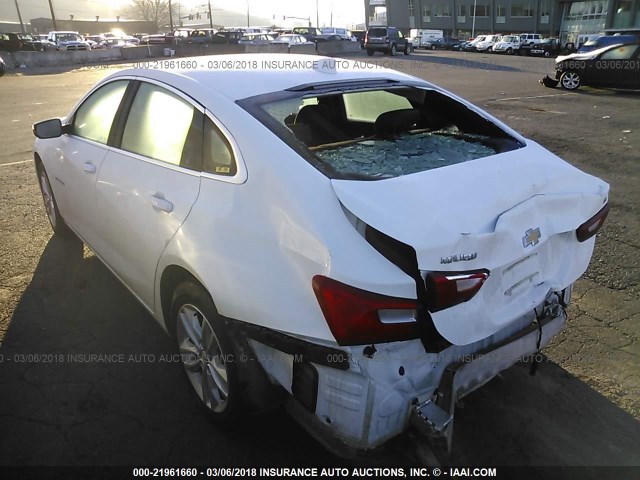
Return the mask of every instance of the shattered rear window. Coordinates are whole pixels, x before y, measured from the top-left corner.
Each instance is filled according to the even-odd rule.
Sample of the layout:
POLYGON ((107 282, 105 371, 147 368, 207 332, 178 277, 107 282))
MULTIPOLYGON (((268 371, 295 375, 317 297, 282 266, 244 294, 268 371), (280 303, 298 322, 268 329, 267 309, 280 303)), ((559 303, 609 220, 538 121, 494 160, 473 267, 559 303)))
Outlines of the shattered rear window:
POLYGON ((330 178, 377 180, 411 174, 491 156, 495 154, 520 148, 521 144, 498 126, 448 95, 435 90, 410 86, 357 90, 349 89, 337 93, 333 87, 327 93, 298 91, 263 96, 243 106, 304 158, 330 178))
POLYGON ((394 140, 365 140, 348 146, 316 150, 315 154, 337 171, 342 173, 365 175, 377 178, 387 178, 410 174, 488 156, 495 154, 496 150, 481 143, 482 138, 458 138, 446 132, 422 132, 424 133, 408 134, 394 140))

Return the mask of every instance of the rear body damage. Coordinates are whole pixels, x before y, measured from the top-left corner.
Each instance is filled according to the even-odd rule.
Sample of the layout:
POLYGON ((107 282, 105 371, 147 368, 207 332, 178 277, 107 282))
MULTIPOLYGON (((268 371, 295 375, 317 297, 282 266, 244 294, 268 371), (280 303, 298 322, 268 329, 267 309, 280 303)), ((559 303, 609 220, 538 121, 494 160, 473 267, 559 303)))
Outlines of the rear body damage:
POLYGON ((314 293, 333 339, 314 339, 303 333, 295 338, 332 349, 317 363, 253 338, 250 342, 266 373, 291 394, 290 411, 316 437, 339 454, 374 447, 413 426, 445 449, 450 448, 455 402, 493 378, 499 372, 541 350, 565 324, 572 286, 589 265, 595 238, 579 233, 600 228, 607 212, 608 184, 572 167, 533 142, 526 140, 487 114, 441 90, 413 84, 354 86, 310 86, 238 102, 249 112, 330 180, 330 193, 349 225, 328 221, 320 228, 345 234, 317 241, 325 246, 327 265, 313 276, 314 293))

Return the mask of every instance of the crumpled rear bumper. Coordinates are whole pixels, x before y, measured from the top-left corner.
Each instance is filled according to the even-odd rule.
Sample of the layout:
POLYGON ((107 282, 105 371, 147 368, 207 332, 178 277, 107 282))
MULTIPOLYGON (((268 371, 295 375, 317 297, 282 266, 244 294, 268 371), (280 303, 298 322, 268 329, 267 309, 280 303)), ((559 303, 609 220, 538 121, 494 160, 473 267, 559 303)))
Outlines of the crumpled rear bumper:
POLYGON ((452 363, 445 368, 435 395, 414 406, 411 415, 411 424, 435 443, 448 450, 451 445, 455 405, 458 400, 483 385, 502 371, 515 364, 518 360, 536 353, 552 339, 565 325, 567 317, 564 309, 557 306, 552 309, 546 310, 537 321, 502 341, 488 348, 452 363))
POLYGON ((480 342, 464 346, 452 346, 437 354, 427 354, 418 340, 365 347, 351 347, 350 352, 344 350, 344 359, 337 349, 327 357, 332 361, 319 363, 312 359, 296 358, 254 340, 250 341, 259 359, 270 359, 262 363, 266 372, 292 394, 288 404, 288 411, 313 437, 340 456, 353 456, 357 451, 379 446, 412 426, 429 438, 433 444, 448 449, 451 443, 455 403, 518 361, 539 351, 562 329, 566 321, 566 313, 559 303, 569 301, 570 288, 563 293, 550 293, 545 302, 518 319, 508 328, 480 342), (335 355, 348 363, 332 364, 335 355))

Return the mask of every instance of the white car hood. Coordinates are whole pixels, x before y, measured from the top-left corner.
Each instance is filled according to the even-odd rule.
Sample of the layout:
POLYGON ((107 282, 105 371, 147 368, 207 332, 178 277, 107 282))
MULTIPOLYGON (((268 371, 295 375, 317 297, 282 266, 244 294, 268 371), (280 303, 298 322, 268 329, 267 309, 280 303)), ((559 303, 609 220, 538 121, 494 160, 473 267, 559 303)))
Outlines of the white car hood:
POLYGON ((484 285, 486 303, 467 302, 435 313, 432 317, 439 332, 452 343, 462 345, 474 342, 491 335, 507 325, 513 309, 523 309, 522 314, 533 309, 550 291, 565 288, 583 274, 589 261, 593 244, 579 244, 572 232, 601 209, 607 199, 609 187, 606 183, 571 166, 533 142, 528 142, 527 146, 516 150, 429 171, 377 181, 332 180, 333 187, 341 203, 353 214, 368 225, 414 248, 420 271, 450 271, 455 272, 485 269, 491 270, 492 287, 484 285), (545 282, 543 286, 532 288, 516 300, 502 279, 505 268, 534 253, 539 252, 540 265, 531 267, 545 282), (540 230, 541 236, 535 247, 523 243, 530 230, 540 230), (559 267, 571 255, 577 259, 573 264, 559 267), (495 306, 488 310, 487 303, 495 306))
POLYGON ((598 53, 597 51, 590 51, 592 52, 578 53, 574 53, 569 55, 561 56, 556 57, 555 63, 557 64, 565 60, 574 60, 581 61, 590 60, 596 57, 598 53))

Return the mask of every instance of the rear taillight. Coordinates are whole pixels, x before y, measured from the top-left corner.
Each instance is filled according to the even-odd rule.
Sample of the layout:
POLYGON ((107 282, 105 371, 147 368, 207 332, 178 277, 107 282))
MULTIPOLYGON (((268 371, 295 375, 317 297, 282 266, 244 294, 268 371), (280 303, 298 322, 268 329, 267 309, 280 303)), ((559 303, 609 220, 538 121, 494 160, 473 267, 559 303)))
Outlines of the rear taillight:
POLYGON ((428 273, 425 280, 427 295, 428 310, 431 312, 436 312, 470 300, 476 295, 486 280, 489 276, 488 270, 478 270, 469 272, 432 272, 428 273))
POLYGON ((602 226, 609 212, 609 207, 607 203, 603 208, 590 219, 581 225, 576 231, 577 239, 579 242, 583 242, 595 235, 599 230, 602 226))
POLYGON ((418 329, 414 317, 417 306, 416 300, 393 297, 383 295, 359 289, 317 274, 313 279, 312 286, 329 327, 339 345, 359 345, 392 342, 418 338, 418 329))

